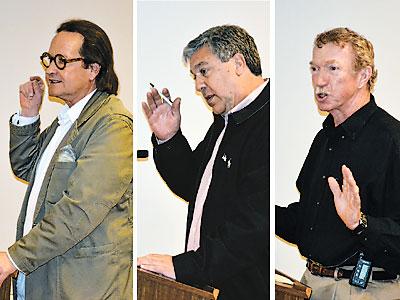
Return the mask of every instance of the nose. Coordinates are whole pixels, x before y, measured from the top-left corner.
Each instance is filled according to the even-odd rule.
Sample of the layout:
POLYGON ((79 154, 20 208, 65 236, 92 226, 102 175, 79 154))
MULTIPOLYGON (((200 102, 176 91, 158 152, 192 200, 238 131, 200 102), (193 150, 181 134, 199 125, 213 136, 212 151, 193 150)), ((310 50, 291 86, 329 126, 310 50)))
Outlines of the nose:
POLYGON ((50 63, 49 67, 46 68, 45 71, 46 74, 53 74, 57 72, 58 70, 57 66, 56 65, 54 60, 53 59, 50 63))
POLYGON ((327 73, 325 71, 321 70, 320 71, 313 74, 312 78, 313 84, 314 86, 323 87, 327 85, 329 81, 329 77, 327 73))
POLYGON ((197 76, 195 80, 195 87, 196 91, 201 92, 205 89, 206 86, 204 80, 201 76, 197 76))

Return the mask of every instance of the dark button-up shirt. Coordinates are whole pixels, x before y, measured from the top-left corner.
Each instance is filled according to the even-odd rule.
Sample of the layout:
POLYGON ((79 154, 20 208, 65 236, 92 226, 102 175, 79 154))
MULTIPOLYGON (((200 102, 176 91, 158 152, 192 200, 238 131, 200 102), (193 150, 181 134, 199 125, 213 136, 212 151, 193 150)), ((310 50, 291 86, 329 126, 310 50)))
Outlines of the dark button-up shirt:
POLYGON ((370 101, 341 124, 335 128, 332 115, 327 116, 322 128, 316 136, 297 180, 297 187, 300 193, 300 201, 291 204, 286 208, 276 206, 276 234, 288 241, 297 244, 302 255, 326 266, 343 265, 354 265, 357 257, 356 253, 362 250, 375 266, 400 273, 400 122, 378 107, 372 95, 370 101), (350 168, 360 190, 361 204, 361 211, 367 215, 368 227, 362 234, 358 235, 348 229, 337 214, 331 192, 327 180, 329 176, 335 177, 341 186, 342 182, 341 166, 344 164, 350 168))

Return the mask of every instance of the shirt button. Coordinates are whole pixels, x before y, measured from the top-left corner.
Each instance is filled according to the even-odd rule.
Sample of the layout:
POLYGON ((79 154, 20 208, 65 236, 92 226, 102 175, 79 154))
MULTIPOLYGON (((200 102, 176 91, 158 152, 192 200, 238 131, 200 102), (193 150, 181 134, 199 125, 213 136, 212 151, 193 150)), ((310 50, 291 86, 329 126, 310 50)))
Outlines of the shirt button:
POLYGON ((310 227, 310 231, 314 230, 313 229, 313 227, 310 227))
POLYGON ((323 175, 322 178, 325 179, 326 177, 327 176, 323 175))
POLYGON ((387 249, 384 249, 384 253, 386 254, 388 252, 387 249))
POLYGON ((332 151, 332 148, 330 147, 327 149, 330 151, 332 151))
POLYGON ((346 137, 344 135, 340 137, 343 139, 346 137))
POLYGON ((365 237, 364 240, 367 241, 367 237, 365 237))
POLYGON ((318 205, 321 203, 319 201, 315 203, 318 205))

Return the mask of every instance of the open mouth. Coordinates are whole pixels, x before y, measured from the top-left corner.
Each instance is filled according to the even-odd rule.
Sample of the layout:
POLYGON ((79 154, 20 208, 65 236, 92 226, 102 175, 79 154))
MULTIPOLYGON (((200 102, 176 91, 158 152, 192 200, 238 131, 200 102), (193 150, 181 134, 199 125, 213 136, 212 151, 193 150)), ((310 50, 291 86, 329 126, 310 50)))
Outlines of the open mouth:
POLYGON ((211 94, 213 95, 208 95, 203 97, 206 99, 207 103, 209 103, 210 104, 215 95, 211 94))
POLYGON ((317 100, 322 101, 328 96, 328 93, 322 92, 318 92, 320 93, 316 93, 317 99, 317 100))
POLYGON ((49 79, 48 82, 50 84, 56 84, 62 82, 59 80, 53 79, 49 79))

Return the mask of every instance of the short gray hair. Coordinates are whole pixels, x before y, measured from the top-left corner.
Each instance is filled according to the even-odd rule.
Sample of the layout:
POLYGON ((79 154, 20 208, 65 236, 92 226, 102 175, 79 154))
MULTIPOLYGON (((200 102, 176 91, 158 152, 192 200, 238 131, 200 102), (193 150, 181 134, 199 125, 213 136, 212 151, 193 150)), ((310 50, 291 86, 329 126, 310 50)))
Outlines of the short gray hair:
POLYGON ((250 70, 254 75, 258 76, 262 74, 260 59, 256 45, 253 38, 241 27, 234 25, 223 25, 210 28, 188 43, 183 52, 183 58, 185 65, 190 60, 193 54, 201 48, 206 45, 210 48, 211 52, 217 56, 222 62, 226 62, 237 53, 241 53, 243 55, 247 65, 250 70))

